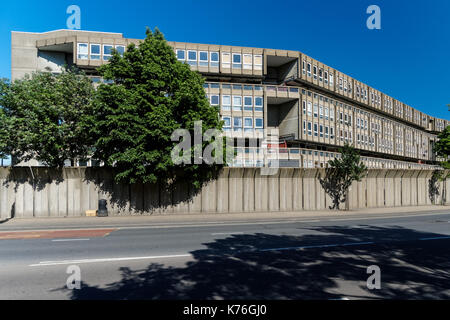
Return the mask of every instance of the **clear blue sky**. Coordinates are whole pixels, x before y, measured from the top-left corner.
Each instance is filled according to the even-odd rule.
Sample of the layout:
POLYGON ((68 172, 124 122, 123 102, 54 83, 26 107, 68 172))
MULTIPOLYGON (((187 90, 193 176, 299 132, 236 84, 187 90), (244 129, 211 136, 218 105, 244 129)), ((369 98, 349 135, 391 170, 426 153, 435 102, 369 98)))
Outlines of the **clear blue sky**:
POLYGON ((197 0, 171 1, 132 0, 122 1, 82 0, 62 1, 39 0, 31 1, 3 1, 0 10, 0 37, 3 49, 0 53, 0 77, 10 77, 10 30, 40 32, 66 28, 66 8, 73 3, 81 7, 81 30, 119 32, 130 38, 143 38, 146 26, 160 28, 167 40, 297 50, 301 51, 361 81, 430 115, 450 119, 450 114, 446 106, 450 101, 450 0, 419 1, 415 0, 300 0, 254 1, 244 0, 212 1, 197 0), (381 8, 381 30, 369 30, 366 26, 366 8, 374 3, 381 8))

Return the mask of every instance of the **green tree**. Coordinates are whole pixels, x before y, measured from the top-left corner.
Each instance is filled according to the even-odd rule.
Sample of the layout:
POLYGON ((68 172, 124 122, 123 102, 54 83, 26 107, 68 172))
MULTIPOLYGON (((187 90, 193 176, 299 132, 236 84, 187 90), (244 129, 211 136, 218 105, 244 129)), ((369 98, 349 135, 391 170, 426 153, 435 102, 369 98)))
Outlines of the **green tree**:
POLYGON ((438 140, 436 143, 434 147, 434 151, 438 157, 445 159, 441 162, 441 166, 446 169, 450 169, 450 164, 449 160, 450 152, 450 126, 447 126, 438 136, 438 140))
POLYGON ((98 101, 95 105, 95 110, 87 125, 92 128, 91 135, 94 139, 95 157, 104 162, 105 166, 114 167, 115 181, 125 183, 152 183, 173 184, 178 180, 186 180, 195 187, 200 187, 205 180, 215 177, 222 165, 193 164, 189 165, 175 165, 171 158, 171 152, 177 142, 171 142, 171 135, 177 129, 193 130, 195 121, 201 120, 203 132, 209 129, 222 130, 222 123, 218 116, 218 108, 210 106, 203 87, 204 81, 199 73, 191 71, 188 65, 178 61, 172 48, 168 45, 161 32, 155 28, 154 34, 147 28, 146 39, 138 45, 130 44, 122 57, 118 52, 114 52, 108 64, 101 66, 98 71, 106 79, 113 81, 109 84, 101 84, 98 88, 98 101))
MULTIPOLYGON (((12 140, 11 139, 10 137, 11 129, 9 118, 5 115, 4 109, 0 107, 0 159, 4 159, 10 154, 10 150, 8 141, 12 140)), ((3 85, 3 81, 0 85, 3 85)))
POLYGON ((344 203, 347 199, 348 189, 351 185, 353 181, 360 181, 362 177, 366 174, 367 168, 360 160, 360 156, 354 148, 347 144, 342 148, 340 149, 341 157, 328 161, 329 167, 326 169, 325 178, 319 178, 321 185, 325 191, 331 198, 334 205, 329 208, 339 210, 340 203, 344 203))
POLYGON ((92 103, 95 91, 91 80, 85 75, 74 70, 65 70, 59 74, 53 74, 49 72, 37 72, 11 83, 6 80, 2 80, 0 86, 0 100, 2 123, 0 130, 6 135, 0 134, 0 147, 3 153, 11 154, 16 161, 26 161, 33 159, 41 161, 51 167, 63 167, 65 159, 84 158, 88 156, 90 148, 86 142, 89 140, 89 134, 82 124, 82 120, 87 114, 91 114, 92 103))

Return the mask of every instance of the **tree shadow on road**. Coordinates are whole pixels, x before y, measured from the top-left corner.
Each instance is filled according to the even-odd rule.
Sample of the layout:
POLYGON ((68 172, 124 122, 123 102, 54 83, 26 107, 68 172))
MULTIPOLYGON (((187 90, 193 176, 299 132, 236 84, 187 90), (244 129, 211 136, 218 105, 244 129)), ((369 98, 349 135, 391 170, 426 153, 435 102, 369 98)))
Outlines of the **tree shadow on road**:
POLYGON ((275 235, 264 233, 234 235, 205 244, 206 249, 191 251, 195 261, 188 262, 185 267, 173 267, 152 263, 144 270, 132 270, 128 268, 121 268, 122 279, 103 288, 83 283, 80 290, 69 291, 64 288, 58 289, 71 293, 71 299, 196 299, 332 299, 343 297, 338 291, 343 281, 348 284, 343 290, 350 290, 353 294, 346 294, 349 298, 418 299, 450 299, 450 239, 422 241, 418 239, 443 236, 399 227, 381 227, 369 226, 358 228, 332 226, 312 228, 315 233, 301 236, 275 235), (370 290, 366 288, 367 267, 375 264, 381 268, 381 290, 370 290), (354 244, 358 242, 371 242, 377 240, 376 244, 354 244))

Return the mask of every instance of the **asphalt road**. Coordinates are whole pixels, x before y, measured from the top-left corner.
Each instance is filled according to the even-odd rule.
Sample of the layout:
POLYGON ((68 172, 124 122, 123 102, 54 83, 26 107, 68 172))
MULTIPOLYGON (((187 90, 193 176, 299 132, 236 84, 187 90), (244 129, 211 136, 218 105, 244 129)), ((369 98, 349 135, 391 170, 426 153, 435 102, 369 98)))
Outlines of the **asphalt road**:
POLYGON ((368 299, 450 299, 450 212, 444 213, 414 213, 397 217, 355 217, 344 219, 337 218, 324 221, 302 219, 254 220, 236 222, 181 224, 174 222, 161 225, 114 226, 72 230, 67 226, 62 230, 19 231, 0 232, 0 292, 0 299, 368 299), (367 289, 367 268, 372 265, 379 266, 381 274, 381 289, 367 289), (73 268, 79 268, 81 279, 81 289, 67 289, 67 281, 73 268))

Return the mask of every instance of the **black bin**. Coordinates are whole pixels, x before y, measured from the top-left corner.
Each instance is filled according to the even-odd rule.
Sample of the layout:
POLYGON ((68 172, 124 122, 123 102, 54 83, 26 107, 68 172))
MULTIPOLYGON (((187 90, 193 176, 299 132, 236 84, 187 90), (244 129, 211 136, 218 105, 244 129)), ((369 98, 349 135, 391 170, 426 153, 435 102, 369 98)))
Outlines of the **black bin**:
POLYGON ((98 202, 98 209, 97 216, 101 217, 105 217, 108 216, 107 205, 107 200, 103 199, 100 199, 98 202))

